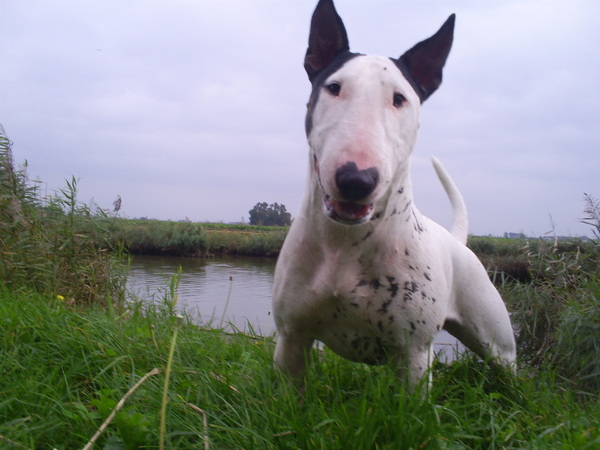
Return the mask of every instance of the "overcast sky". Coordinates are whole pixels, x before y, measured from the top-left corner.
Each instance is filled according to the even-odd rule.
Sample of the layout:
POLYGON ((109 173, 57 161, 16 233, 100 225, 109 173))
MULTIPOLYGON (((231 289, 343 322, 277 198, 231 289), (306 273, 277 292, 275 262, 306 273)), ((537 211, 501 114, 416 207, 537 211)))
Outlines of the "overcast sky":
MULTIPOLYGON (((0 0, 0 121, 12 142, 15 161, 29 161, 29 177, 41 179, 48 194, 66 185, 64 179, 79 178, 79 200, 110 208, 118 195, 122 196, 124 216, 197 221, 241 221, 258 201, 283 203, 294 216, 301 201, 309 161, 303 121, 310 86, 303 68, 310 18, 317 0, 107 1, 0 0)), ((455 37, 440 89, 422 106, 420 137, 413 154, 412 174, 417 206, 424 214, 449 227, 450 205, 431 167, 430 156, 437 156, 445 165, 467 201, 471 233, 481 235, 520 232, 538 236, 554 229, 558 235, 590 234, 588 226, 581 224, 584 192, 600 198, 600 2, 595 0, 431 1, 368 1, 336 0, 336 6, 345 23, 352 51, 397 57, 414 44, 434 33, 451 13, 457 13, 455 37)))

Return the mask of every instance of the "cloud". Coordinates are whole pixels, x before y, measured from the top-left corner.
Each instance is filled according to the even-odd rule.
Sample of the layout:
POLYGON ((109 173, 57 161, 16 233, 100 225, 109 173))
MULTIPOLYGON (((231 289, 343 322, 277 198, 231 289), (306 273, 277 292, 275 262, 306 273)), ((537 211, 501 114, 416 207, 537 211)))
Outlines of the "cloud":
MULTIPOLYGON (((308 157, 303 125, 305 106, 310 87, 302 66, 314 1, 277 1, 273 0, 201 2, 183 1, 2 2, 0 116, 18 160, 29 159, 31 175, 48 182, 48 190, 57 189, 71 174, 80 178, 80 198, 109 207, 118 193, 123 197, 125 215, 162 218, 225 221, 239 220, 258 201, 283 203, 295 214, 303 193, 308 157)), ((430 165, 429 157, 436 154, 446 165, 468 202, 473 233, 498 235, 506 231, 546 232, 551 212, 560 233, 584 234, 588 229, 577 222, 583 207, 582 192, 597 193, 599 90, 600 59, 594 46, 600 36, 595 22, 600 4, 591 0, 482 3, 436 1, 429 3, 380 1, 365 3, 339 0, 335 3, 345 22, 353 50, 395 56, 436 31, 450 13, 457 12, 456 36, 441 88, 423 105, 421 134, 412 160, 416 199, 423 212, 447 225, 450 220, 449 206, 430 165)))

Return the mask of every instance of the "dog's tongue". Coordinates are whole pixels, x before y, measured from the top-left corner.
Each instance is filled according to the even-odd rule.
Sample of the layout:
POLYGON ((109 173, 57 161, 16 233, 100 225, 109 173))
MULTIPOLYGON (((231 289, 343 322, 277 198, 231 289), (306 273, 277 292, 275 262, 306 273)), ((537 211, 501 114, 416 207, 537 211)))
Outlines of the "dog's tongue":
POLYGON ((364 217, 369 213, 370 209, 370 205, 363 205, 355 203, 349 202, 337 202, 336 209, 340 216, 355 220, 360 219, 364 217))
POLYGON ((350 224, 357 223, 361 223, 368 218, 373 209, 373 204, 362 204, 351 202, 338 201, 325 194, 324 202, 329 215, 332 219, 350 224))
POLYGON ((337 201, 333 200, 333 206, 337 215, 344 219, 353 221, 361 219, 368 215, 372 207, 371 205, 364 205, 356 203, 350 202, 337 201))

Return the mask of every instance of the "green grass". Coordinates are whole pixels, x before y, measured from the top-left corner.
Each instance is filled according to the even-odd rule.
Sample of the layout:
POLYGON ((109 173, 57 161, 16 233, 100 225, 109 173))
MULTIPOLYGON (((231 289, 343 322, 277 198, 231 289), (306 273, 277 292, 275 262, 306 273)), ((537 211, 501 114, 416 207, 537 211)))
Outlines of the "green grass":
MULTIPOLYGON (((310 370, 307 391, 302 397, 272 368, 273 339, 198 328, 186 322, 180 329, 173 358, 165 425, 167 448, 202 448, 206 435, 212 448, 589 448, 600 445, 600 406, 596 397, 563 388, 553 371, 525 371, 515 379, 498 377, 476 360, 467 358, 447 366, 435 365, 433 389, 425 398, 406 392, 389 367, 371 367, 348 362, 327 351, 315 353, 315 366, 310 370)), ((0 297, 0 414, 0 447, 9 440, 29 448, 81 448, 94 434, 116 404, 137 381, 155 367, 162 371, 150 377, 125 401, 125 405, 97 441, 98 449, 110 444, 133 448, 155 448, 159 442, 160 414, 168 354, 177 320, 166 302, 144 309, 134 303, 122 317, 111 318, 103 309, 74 310, 58 300, 29 293, 1 292, 0 297)))

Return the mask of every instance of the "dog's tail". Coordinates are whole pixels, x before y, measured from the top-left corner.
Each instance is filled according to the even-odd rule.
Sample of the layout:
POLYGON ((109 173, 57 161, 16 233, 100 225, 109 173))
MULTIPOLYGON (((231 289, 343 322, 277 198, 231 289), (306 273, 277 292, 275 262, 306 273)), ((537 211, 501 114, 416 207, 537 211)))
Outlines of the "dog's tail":
POLYGON ((449 198, 453 211, 453 223, 451 233, 457 240, 466 245, 468 236, 468 218, 467 209, 463 198, 457 187, 441 163, 437 158, 432 157, 432 162, 439 179, 443 186, 445 191, 449 198))

